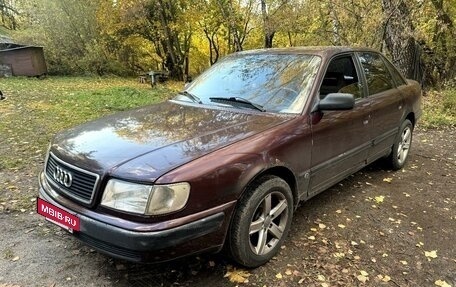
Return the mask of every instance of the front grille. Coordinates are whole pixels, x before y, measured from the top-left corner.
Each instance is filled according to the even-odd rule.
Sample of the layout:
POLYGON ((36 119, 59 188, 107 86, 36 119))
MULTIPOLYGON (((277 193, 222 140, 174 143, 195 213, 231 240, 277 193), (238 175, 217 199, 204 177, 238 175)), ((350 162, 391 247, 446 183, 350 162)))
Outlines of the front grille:
POLYGON ((99 176, 95 174, 66 163, 62 161, 50 153, 47 161, 45 173, 48 180, 54 187, 57 187, 57 190, 75 199, 87 204, 91 203, 98 182, 99 176), (62 169, 71 174, 72 180, 71 184, 69 187, 57 181, 54 177, 54 171, 58 168, 62 169))

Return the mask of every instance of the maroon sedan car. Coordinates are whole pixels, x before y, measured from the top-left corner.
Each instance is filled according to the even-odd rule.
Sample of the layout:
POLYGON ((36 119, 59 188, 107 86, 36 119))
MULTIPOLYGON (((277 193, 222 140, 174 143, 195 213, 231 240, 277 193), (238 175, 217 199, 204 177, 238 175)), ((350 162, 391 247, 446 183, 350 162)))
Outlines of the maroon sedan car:
POLYGON ((386 158, 394 170, 404 167, 411 145, 413 128, 421 113, 420 104, 421 91, 418 83, 404 78, 385 57, 373 50, 343 47, 310 47, 306 48, 257 50, 231 54, 203 73, 173 99, 162 103, 116 114, 59 133, 51 143, 43 171, 39 177, 40 189, 37 207, 38 213, 67 230, 88 245, 111 256, 137 262, 159 262, 201 252, 217 252, 225 246, 235 261, 247 267, 255 267, 264 264, 278 252, 289 231, 295 209, 299 202, 310 198, 379 158, 386 158))

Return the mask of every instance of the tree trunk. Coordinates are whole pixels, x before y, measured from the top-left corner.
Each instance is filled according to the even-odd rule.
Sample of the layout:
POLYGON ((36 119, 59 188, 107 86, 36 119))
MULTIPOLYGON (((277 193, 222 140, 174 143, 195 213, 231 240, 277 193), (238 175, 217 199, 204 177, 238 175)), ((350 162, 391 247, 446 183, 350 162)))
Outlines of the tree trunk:
POLYGON ((338 18, 336 10, 334 8, 332 1, 330 1, 328 2, 329 6, 329 15, 331 19, 332 23, 333 39, 333 44, 337 46, 340 46, 341 44, 340 29, 340 25, 339 18, 338 18))
POLYGON ((159 0, 156 7, 158 8, 159 18, 161 24, 161 28, 164 33, 164 43, 163 47, 165 50, 166 58, 164 64, 168 71, 171 78, 182 81, 184 78, 184 70, 185 54, 181 53, 179 38, 176 31, 173 31, 171 28, 170 22, 173 22, 172 16, 172 11, 169 10, 172 4, 162 0, 159 0))
POLYGON ((238 30, 236 28, 236 22, 234 13, 232 5, 232 1, 227 1, 230 3, 227 3, 226 8, 223 2, 224 1, 218 0, 217 2, 221 13, 224 18, 229 22, 227 24, 229 32, 228 39, 229 48, 231 45, 231 35, 233 36, 234 52, 242 51, 243 50, 241 38, 240 38, 238 30))
POLYGON ((386 21, 384 24, 384 39, 386 46, 392 57, 393 62, 407 78, 409 78, 421 81, 422 79, 422 70, 420 58, 420 49, 413 35, 415 30, 411 20, 409 10, 404 1, 400 0, 399 2, 392 0, 382 0, 382 6, 386 21))
POLYGON ((272 26, 267 9, 267 5, 265 0, 261 0, 261 8, 263 21, 264 35, 264 47, 267 48, 272 48, 273 44, 273 40, 275 33, 275 32, 272 26))
POLYGON ((210 64, 211 66, 217 62, 219 57, 219 50, 216 37, 217 37, 217 30, 210 33, 207 29, 203 29, 203 31, 207 40, 208 40, 209 46, 209 56, 210 64))
POLYGON ((433 5, 436 10, 437 17, 434 32, 433 40, 434 46, 434 54, 440 55, 444 55, 448 58, 445 59, 441 57, 434 57, 433 61, 435 64, 435 70, 437 71, 439 80, 444 80, 451 79, 455 73, 454 71, 456 60, 454 54, 448 46, 451 41, 452 40, 448 41, 456 36, 454 28, 454 23, 447 11, 445 11, 444 6, 443 0, 431 0, 433 5))

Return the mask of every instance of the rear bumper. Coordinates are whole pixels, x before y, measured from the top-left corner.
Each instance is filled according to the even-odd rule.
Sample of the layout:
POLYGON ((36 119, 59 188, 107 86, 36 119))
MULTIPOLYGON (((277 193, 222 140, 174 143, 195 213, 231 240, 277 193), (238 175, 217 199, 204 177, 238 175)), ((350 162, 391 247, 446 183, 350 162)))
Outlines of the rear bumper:
MULTIPOLYGON (((80 232, 75 231, 73 235, 84 243, 97 250, 110 256, 134 262, 160 262, 170 260, 197 253, 208 251, 219 251, 223 245, 228 227, 230 217, 234 207, 234 203, 227 205, 225 209, 205 217, 173 228, 157 231, 141 231, 131 230, 106 223, 94 217, 89 217, 63 205, 53 198, 50 194, 54 194, 52 190, 46 190, 50 187, 42 183, 42 177, 40 177, 40 182, 39 197, 56 206, 70 213, 77 215, 80 219, 80 232)), ((144 228, 139 229, 147 230, 150 225, 144 222, 144 228)))

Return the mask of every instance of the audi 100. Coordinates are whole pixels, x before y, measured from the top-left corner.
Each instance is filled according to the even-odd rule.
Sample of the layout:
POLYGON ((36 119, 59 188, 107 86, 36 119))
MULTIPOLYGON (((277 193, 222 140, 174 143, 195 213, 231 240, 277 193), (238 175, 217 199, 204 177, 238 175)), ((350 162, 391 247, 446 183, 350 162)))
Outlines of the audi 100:
POLYGON ((406 164, 411 146, 414 127, 421 114, 420 103, 421 91, 418 82, 405 79, 383 55, 371 49, 342 47, 310 47, 246 51, 227 56, 198 77, 172 99, 161 103, 111 115, 59 133, 52 140, 39 181, 38 213, 71 232, 73 236, 95 249, 111 256, 135 262, 159 262, 203 252, 218 252, 224 247, 235 261, 244 266, 255 267, 265 263, 278 253, 289 231, 298 202, 307 200, 382 157, 396 171, 406 164))

